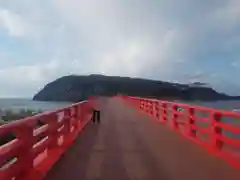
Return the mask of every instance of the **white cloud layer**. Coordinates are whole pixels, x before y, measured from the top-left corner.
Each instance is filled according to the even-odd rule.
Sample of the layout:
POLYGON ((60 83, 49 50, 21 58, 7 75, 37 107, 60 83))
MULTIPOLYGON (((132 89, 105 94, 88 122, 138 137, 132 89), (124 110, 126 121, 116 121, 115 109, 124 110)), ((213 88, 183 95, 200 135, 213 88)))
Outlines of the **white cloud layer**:
POLYGON ((26 33, 26 25, 22 19, 21 18, 21 17, 14 13, 13 13, 6 9, 0 8, 0 27, 4 27, 2 28, 6 29, 7 33, 11 36, 21 37, 25 35, 26 33))
MULTIPOLYGON (((49 1, 43 0, 39 1, 23 0, 19 3, 12 0, 0 1, 0 33, 2 29, 10 39, 20 37, 27 46, 35 51, 28 60, 21 59, 20 65, 11 66, 6 68, 0 68, 0 82, 3 86, 0 91, 0 96, 30 96, 48 82, 63 75, 74 74, 100 73, 111 75, 138 76, 166 80, 176 80, 187 81, 183 74, 191 70, 202 71, 200 67, 192 65, 192 68, 185 68, 196 61, 200 61, 197 56, 218 49, 224 51, 230 50, 240 43, 239 39, 232 35, 238 26, 240 18, 240 3, 236 0, 230 0, 222 2, 215 0, 210 1, 170 0, 133 1, 125 0, 53 0, 49 1), (218 39, 217 43, 212 45, 214 38, 218 39)), ((209 78, 210 83, 217 82, 216 78, 209 78)), ((209 77, 216 72, 212 71, 209 77)))

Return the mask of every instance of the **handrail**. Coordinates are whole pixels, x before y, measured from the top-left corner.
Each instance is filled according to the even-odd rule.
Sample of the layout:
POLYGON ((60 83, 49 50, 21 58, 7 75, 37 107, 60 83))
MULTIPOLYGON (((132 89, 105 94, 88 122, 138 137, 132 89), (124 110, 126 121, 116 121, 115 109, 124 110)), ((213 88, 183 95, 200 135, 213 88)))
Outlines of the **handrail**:
POLYGON ((10 136, 11 134, 11 139, 7 142, 3 142, 0 145, 0 179, 3 180, 21 179, 26 180, 42 180, 46 173, 60 157, 72 143, 82 129, 88 122, 91 116, 90 109, 93 105, 94 97, 90 100, 77 103, 65 108, 58 109, 54 111, 49 111, 6 124, 0 126, 0 140, 10 136))
POLYGON ((206 149, 211 153, 220 157, 225 160, 236 168, 240 168, 240 113, 223 110, 219 110, 211 108, 187 104, 164 101, 153 99, 135 97, 125 96, 118 96, 121 98, 142 111, 148 114, 151 118, 159 123, 168 125, 175 131, 179 133, 188 139, 200 145, 206 149))

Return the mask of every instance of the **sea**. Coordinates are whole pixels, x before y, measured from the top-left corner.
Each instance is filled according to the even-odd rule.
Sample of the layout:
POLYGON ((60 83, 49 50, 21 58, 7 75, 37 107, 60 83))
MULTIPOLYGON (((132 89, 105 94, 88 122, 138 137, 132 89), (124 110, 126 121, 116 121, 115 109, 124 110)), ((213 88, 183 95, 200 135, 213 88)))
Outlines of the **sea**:
POLYGON ((187 102, 183 101, 176 101, 182 103, 195 105, 200 106, 208 107, 222 110, 229 110, 231 111, 235 109, 239 109, 240 111, 240 100, 230 100, 226 101, 185 101, 187 102))
POLYGON ((64 107, 68 106, 72 103, 68 102, 52 102, 38 101, 34 101, 30 99, 12 98, 0 98, 0 109, 3 110, 9 110, 16 111, 24 109, 29 109, 39 111, 53 110, 64 107))
MULTIPOLYGON (((12 98, 0 98, 0 109, 3 110, 7 109, 8 110, 19 110, 24 109, 39 110, 44 111, 48 110, 52 110, 68 106, 73 103, 69 102, 54 102, 38 101, 34 101, 30 99, 12 98)), ((177 101, 177 102, 195 105, 209 107, 217 109, 228 110, 233 111, 231 110, 238 109, 240 110, 240 101, 238 100, 234 100, 232 101, 216 101, 212 102, 194 101, 186 101, 188 102, 181 101, 177 101)))
MULTIPOLYGON (((22 109, 29 109, 39 111, 54 110, 59 108, 66 107, 73 103, 69 102, 52 102, 34 101, 30 99, 6 98, 0 98, 0 110, 7 110, 18 111, 22 109)), ((239 109, 240 111, 240 101, 235 100, 237 101, 221 101, 207 102, 197 101, 187 102, 181 101, 181 103, 183 103, 201 106, 209 107, 217 109, 227 110, 231 111, 235 109, 239 109)), ((229 117, 224 117, 223 116, 222 121, 223 122, 236 126, 240 127, 240 117, 239 119, 227 118, 229 117)), ((230 132, 225 131, 225 133, 232 137, 240 138, 240 134, 235 135, 230 132)), ((203 115, 199 114, 199 118, 203 115)))

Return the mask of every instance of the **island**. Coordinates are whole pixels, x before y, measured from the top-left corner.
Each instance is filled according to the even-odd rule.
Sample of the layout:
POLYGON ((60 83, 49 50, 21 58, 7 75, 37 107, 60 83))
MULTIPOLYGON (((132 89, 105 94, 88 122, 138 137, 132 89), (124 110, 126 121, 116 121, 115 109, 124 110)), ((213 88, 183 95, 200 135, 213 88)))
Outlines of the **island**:
POLYGON ((88 99, 89 96, 113 96, 118 94, 131 96, 152 98, 169 100, 202 101, 231 100, 239 100, 240 96, 230 96, 223 93, 219 93, 212 88, 203 83, 197 82, 190 84, 184 84, 159 81, 147 79, 124 77, 115 76, 111 76, 97 75, 93 74, 91 75, 82 76, 78 75, 71 75, 62 77, 48 84, 39 92, 33 97, 33 100, 44 101, 64 101, 77 102, 88 99))

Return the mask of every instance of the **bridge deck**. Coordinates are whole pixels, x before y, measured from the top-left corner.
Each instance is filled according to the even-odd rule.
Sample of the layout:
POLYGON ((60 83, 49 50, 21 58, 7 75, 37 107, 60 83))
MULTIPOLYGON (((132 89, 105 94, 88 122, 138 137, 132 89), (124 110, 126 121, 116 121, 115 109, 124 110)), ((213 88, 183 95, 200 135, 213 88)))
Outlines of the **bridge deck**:
POLYGON ((111 99, 101 100, 102 118, 102 124, 98 125, 89 124, 71 147, 50 171, 46 176, 45 180, 137 180, 230 180, 240 180, 240 174, 239 170, 234 169, 221 160, 210 155, 204 150, 181 137, 170 130, 165 126, 161 126, 150 120, 145 115, 138 112, 119 101, 111 99))

